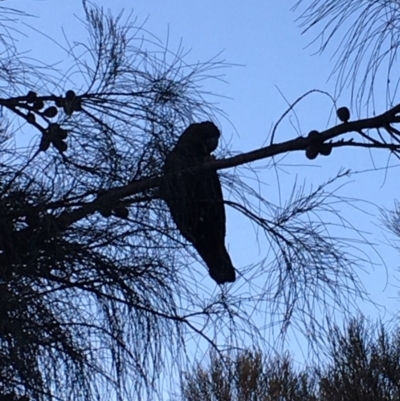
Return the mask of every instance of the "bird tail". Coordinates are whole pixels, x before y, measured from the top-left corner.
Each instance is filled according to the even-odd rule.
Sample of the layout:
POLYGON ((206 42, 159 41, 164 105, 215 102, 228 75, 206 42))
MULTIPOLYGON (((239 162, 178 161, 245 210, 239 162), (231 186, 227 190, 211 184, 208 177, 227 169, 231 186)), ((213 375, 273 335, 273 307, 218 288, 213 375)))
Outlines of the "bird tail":
POLYGON ((230 282, 234 282, 236 278, 236 273, 233 265, 225 246, 220 247, 209 247, 202 249, 197 249, 198 252, 207 265, 210 275, 218 284, 222 284, 230 282))

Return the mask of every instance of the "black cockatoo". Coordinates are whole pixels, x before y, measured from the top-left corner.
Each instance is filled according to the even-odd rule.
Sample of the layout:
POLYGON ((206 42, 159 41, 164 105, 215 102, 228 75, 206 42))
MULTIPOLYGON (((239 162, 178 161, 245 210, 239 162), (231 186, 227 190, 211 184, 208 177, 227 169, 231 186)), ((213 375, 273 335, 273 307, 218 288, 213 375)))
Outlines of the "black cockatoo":
POLYGON ((221 184, 217 172, 213 170, 193 170, 193 166, 201 164, 212 159, 211 153, 216 149, 220 135, 219 129, 212 122, 192 123, 181 135, 176 145, 167 156, 164 165, 164 178, 161 187, 161 196, 166 201, 173 219, 182 236, 191 242, 208 267, 211 277, 219 284, 235 281, 235 270, 225 246, 226 221, 221 184))

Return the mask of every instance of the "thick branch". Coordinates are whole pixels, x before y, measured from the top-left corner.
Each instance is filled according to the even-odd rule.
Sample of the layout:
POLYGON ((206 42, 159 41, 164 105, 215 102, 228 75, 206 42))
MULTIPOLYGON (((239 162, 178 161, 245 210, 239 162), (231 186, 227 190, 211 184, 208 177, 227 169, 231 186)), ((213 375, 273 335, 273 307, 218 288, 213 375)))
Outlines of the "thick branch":
MULTIPOLYGON (((314 143, 314 139, 307 137, 298 137, 298 138, 280 143, 274 144, 229 158, 211 161, 194 168, 197 169, 213 169, 217 170, 226 169, 252 162, 276 156, 283 153, 298 151, 305 151, 306 148, 314 143)), ((126 185, 114 188, 107 191, 101 198, 101 200, 97 199, 71 212, 66 212, 60 217, 60 221, 64 226, 68 226, 73 223, 97 211, 101 203, 105 201, 111 202, 128 197, 159 186, 161 177, 152 178, 134 181, 126 185)), ((324 131, 320 132, 320 142, 324 142, 335 139, 344 134, 353 132, 358 134, 364 130, 381 128, 385 129, 389 125, 397 122, 398 118, 396 114, 400 112, 400 104, 390 110, 378 116, 340 124, 324 131)), ((396 152, 400 152, 400 145, 381 142, 378 144, 374 143, 373 147, 381 147, 396 152)), ((362 144, 349 141, 334 143, 332 147, 347 146, 372 147, 369 143, 362 144)))

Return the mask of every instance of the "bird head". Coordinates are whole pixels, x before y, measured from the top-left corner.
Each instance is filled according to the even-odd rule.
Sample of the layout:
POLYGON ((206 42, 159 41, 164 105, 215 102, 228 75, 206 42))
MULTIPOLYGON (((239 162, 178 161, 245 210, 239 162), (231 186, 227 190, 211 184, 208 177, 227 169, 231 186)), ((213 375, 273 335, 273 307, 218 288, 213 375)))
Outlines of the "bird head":
POLYGON ((217 126, 213 123, 209 121, 204 122, 191 124, 183 133, 178 141, 178 145, 185 147, 189 147, 193 151, 197 153, 201 153, 205 155, 208 155, 216 149, 218 145, 219 138, 221 134, 217 126))
POLYGON ((221 134, 219 130, 215 124, 207 121, 208 122, 203 122, 198 124, 199 126, 199 133, 201 130, 202 134, 202 138, 204 142, 207 152, 207 153, 211 153, 212 152, 217 148, 219 139, 221 134))

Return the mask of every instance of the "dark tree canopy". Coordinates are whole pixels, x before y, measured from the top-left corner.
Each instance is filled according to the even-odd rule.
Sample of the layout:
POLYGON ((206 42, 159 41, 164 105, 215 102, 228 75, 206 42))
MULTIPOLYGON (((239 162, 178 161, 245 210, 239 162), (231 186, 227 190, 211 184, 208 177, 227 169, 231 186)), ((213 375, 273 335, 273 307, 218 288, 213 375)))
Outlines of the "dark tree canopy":
POLYGON ((225 246, 226 221, 221 184, 217 172, 209 169, 200 171, 192 168, 210 160, 213 151, 217 148, 220 131, 213 122, 203 122, 190 125, 182 134, 173 150, 167 156, 164 167, 165 180, 161 190, 163 198, 167 203, 174 221, 182 235, 193 245, 208 267, 211 277, 219 284, 235 281, 235 270, 225 246))

